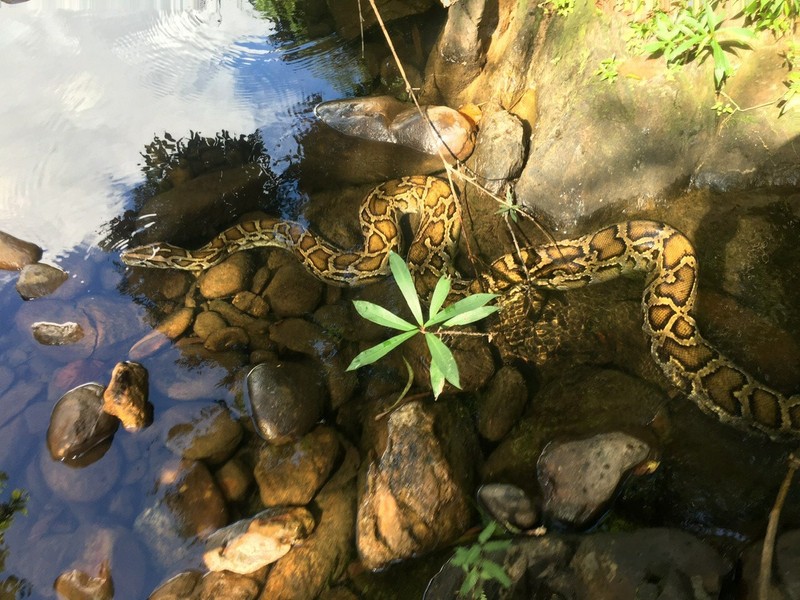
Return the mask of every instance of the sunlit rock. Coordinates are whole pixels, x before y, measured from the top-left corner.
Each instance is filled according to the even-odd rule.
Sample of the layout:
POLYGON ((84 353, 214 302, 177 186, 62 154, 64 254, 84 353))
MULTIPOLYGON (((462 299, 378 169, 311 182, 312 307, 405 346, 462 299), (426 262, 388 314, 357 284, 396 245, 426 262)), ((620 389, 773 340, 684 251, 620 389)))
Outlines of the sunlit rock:
POLYGON ((231 455, 241 441, 243 433, 241 425, 231 415, 227 407, 219 404, 213 404, 202 409, 198 415, 194 416, 190 422, 180 423, 171 427, 167 435, 166 444, 174 453, 186 459, 199 460, 203 459, 213 463, 219 463, 231 455))
POLYGON ((206 539, 206 551, 203 556, 206 566, 213 571, 226 570, 243 574, 251 573, 281 558, 299 541, 307 537, 315 528, 315 520, 309 511, 300 507, 267 509, 250 518, 239 521, 216 531, 206 539))
POLYGON ((59 597, 68 600, 111 600, 114 595, 114 586, 108 561, 104 561, 101 565, 97 576, 92 576, 83 571, 75 569, 61 574, 54 583, 54 587, 59 597))
POLYGON ((149 391, 147 370, 139 363, 125 361, 116 364, 112 372, 111 379, 103 394, 103 409, 106 413, 116 416, 122 423, 125 429, 129 431, 137 431, 147 426, 152 422, 153 408, 148 399, 149 391))
POLYGON ((19 277, 16 284, 16 288, 21 297, 26 300, 38 298, 49 295, 57 289, 66 281, 68 277, 67 273, 56 267, 41 263, 27 264, 21 269, 19 277))
POLYGON ((9 234, 0 231, 0 269, 5 270, 20 270, 25 266, 36 262, 42 258, 42 249, 38 246, 32 243, 21 240, 9 234))
POLYGON ((38 342, 43 345, 56 346, 71 344, 78 341, 83 338, 84 334, 83 330, 80 324, 73 322, 58 323, 42 322, 34 322, 31 327, 34 338, 38 342))
POLYGON ((376 141, 401 144, 428 154, 440 155, 449 161, 464 160, 472 153, 475 145, 475 126, 472 120, 455 110, 444 106, 422 106, 422 115, 413 104, 403 103, 389 96, 378 96, 325 102, 316 106, 315 113, 323 122, 344 134, 376 141))

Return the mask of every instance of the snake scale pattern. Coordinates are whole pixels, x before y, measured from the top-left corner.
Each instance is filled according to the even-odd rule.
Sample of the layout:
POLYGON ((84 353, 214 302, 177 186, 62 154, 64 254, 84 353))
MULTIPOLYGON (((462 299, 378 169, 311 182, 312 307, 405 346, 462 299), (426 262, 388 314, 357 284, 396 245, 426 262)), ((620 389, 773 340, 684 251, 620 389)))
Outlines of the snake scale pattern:
MULTIPOLYGON (((645 273, 646 284, 641 304, 645 331, 649 339, 652 357, 668 379, 703 410, 740 429, 759 431, 771 437, 800 436, 800 395, 787 396, 761 383, 714 348, 699 333, 693 314, 698 282, 698 260, 691 242, 681 233, 665 223, 637 220, 619 223, 578 238, 522 249, 519 254, 507 254, 494 261, 489 272, 470 284, 473 291, 483 287, 500 294, 501 323, 508 332, 507 341, 513 345, 515 324, 523 317, 521 306, 528 290, 570 290, 636 272, 645 273)), ((402 247, 401 215, 418 214, 418 224, 406 258, 420 293, 429 292, 442 272, 450 272, 461 225, 459 204, 446 181, 431 177, 413 176, 384 183, 370 192, 359 209, 359 219, 365 242, 362 249, 343 251, 296 222, 267 219, 234 225, 197 250, 191 251, 159 242, 125 251, 121 258, 127 265, 200 271, 220 262, 232 253, 255 247, 276 246, 291 250, 314 275, 333 285, 363 285, 389 274, 388 254, 402 247)))

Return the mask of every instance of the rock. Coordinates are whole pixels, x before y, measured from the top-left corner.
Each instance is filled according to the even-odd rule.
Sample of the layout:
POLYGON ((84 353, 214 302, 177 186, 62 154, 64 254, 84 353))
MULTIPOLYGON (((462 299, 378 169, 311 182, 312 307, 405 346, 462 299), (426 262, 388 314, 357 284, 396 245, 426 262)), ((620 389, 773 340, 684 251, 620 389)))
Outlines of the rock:
POLYGON ((63 461, 54 461, 46 453, 42 453, 39 462, 39 467, 45 481, 56 497, 61 498, 69 502, 89 503, 95 502, 104 496, 112 489, 119 479, 121 458, 118 450, 107 443, 96 446, 94 450, 90 450, 84 457, 88 460, 97 451, 101 451, 102 460, 94 460, 88 464, 63 461))
POLYGON ((261 598, 280 598, 284 600, 303 600, 316 597, 333 581, 338 581, 350 562, 355 529, 356 479, 359 458, 358 453, 353 447, 347 447, 341 466, 315 498, 314 503, 320 519, 314 532, 285 556, 273 564, 265 583, 261 598))
MULTIPOLYGON (((447 345, 451 350, 458 366, 461 390, 474 392, 480 389, 485 385, 495 372, 495 363, 491 348, 485 339, 468 336, 456 336, 447 341, 447 345)), ((424 388, 430 389, 430 354, 423 336, 419 335, 412 338, 402 346, 404 356, 412 366, 416 384, 424 388)), ((453 388, 447 383, 445 390, 453 388)))
POLYGON ((47 433, 47 443, 51 456, 56 460, 77 459, 102 442, 112 437, 118 428, 119 420, 103 411, 102 404, 104 389, 100 384, 90 383, 73 389, 62 396, 53 408, 47 433))
POLYGON ((552 442, 544 448, 538 462, 538 480, 544 495, 544 512, 549 518, 578 527, 587 525, 606 507, 626 474, 632 469, 646 460, 651 450, 645 442, 624 433, 614 432, 606 434, 600 434, 585 440, 565 442, 552 442))
POLYGON ((643 529, 628 533, 599 533, 583 537, 569 565, 578 580, 576 597, 606 600, 625 598, 658 598, 680 600, 693 600, 697 598, 717 598, 721 592, 723 582, 733 567, 709 545, 682 531, 666 529, 643 529))
POLYGON ((327 426, 321 425, 294 444, 287 444, 276 446, 263 444, 259 451, 254 473, 258 485, 262 503, 268 507, 287 505, 303 505, 308 504, 327 479, 339 457, 341 448, 336 432, 327 426))
POLYGON ((122 423, 124 428, 129 431, 137 431, 151 424, 153 416, 153 407, 148 400, 149 391, 147 370, 139 363, 124 361, 116 364, 112 372, 111 379, 103 394, 103 403, 102 408, 105 412, 118 418, 122 423))
POLYGON ((262 363, 253 368, 247 375, 247 386, 251 416, 258 434, 270 443, 283 444, 298 439, 309 431, 319 420, 322 414, 324 399, 324 390, 317 370, 302 363, 279 362, 277 363, 262 363))
POLYGON ((215 532, 206 539, 206 551, 203 557, 206 565, 212 572, 225 570, 243 574, 248 574, 276 561, 290 551, 295 544, 308 536, 315 528, 315 519, 305 508, 292 507, 267 509, 250 518, 241 520, 215 532))
POLYGON ((226 499, 230 502, 237 502, 243 500, 245 495, 254 479, 252 471, 240 460, 236 457, 225 462, 214 474, 215 481, 226 499))
POLYGON ((38 298, 48 295, 52 293, 67 280, 68 276, 64 271, 52 266, 40 263, 36 263, 23 266, 16 284, 16 288, 21 297, 26 300, 38 298))
POLYGON ((176 369, 170 361, 165 364, 151 363, 150 372, 152 381, 156 388, 171 399, 184 401, 195 400, 217 400, 225 392, 219 388, 226 388, 224 381, 230 376, 230 372, 245 363, 243 358, 233 352, 229 352, 222 354, 211 354, 202 345, 194 344, 190 346, 181 346, 181 351, 192 360, 196 360, 199 364, 191 369, 176 369))
POLYGON ((14 237, 4 232, 0 231, 0 269, 5 270, 20 270, 27 265, 38 262, 42 256, 42 249, 33 243, 24 241, 14 237))
POLYGON ((298 317, 313 312, 320 302, 322 295, 323 284, 312 276, 300 264, 287 264, 277 270, 264 292, 264 296, 275 314, 280 317, 298 317))
POLYGON ((222 352, 230 350, 245 349, 249 343, 249 337, 245 330, 239 327, 226 327, 212 332, 206 339, 203 346, 210 351, 215 352, 222 352))
POLYGON ((475 144, 475 127, 472 121, 457 111, 444 106, 423 106, 424 118, 413 104, 403 103, 390 96, 377 96, 324 102, 316 106, 315 113, 324 123, 345 134, 375 141, 400 144, 428 154, 441 155, 450 161, 466 159, 473 151, 475 144))
POLYGON ((32 323, 31 327, 34 339, 41 344, 46 345, 57 346, 71 344, 81 340, 84 336, 84 332, 80 324, 73 322, 57 323, 44 322, 41 321, 32 323))
POLYGON ((477 409, 477 425, 479 433, 487 440, 495 442, 503 438, 520 419, 528 400, 528 390, 523 376, 513 367, 506 365, 498 370, 490 381, 486 390, 479 398, 477 409))
MULTIPOLYGON (((780 533, 777 539, 774 551, 774 565, 771 571, 771 585, 768 600, 782 600, 800 597, 800 580, 798 568, 800 564, 800 555, 798 555, 798 542, 800 542, 800 530, 794 529, 780 533)), ((739 590, 743 592, 741 596, 742 600, 758 600, 759 579, 761 574, 761 559, 763 547, 763 539, 746 548, 741 558, 742 566, 739 590)))
POLYGON ((55 580, 54 587, 58 595, 66 600, 112 600, 114 595, 114 586, 108 561, 104 561, 101 565, 97 576, 93 577, 82 571, 74 570, 63 573, 55 580))
POLYGON ((495 105, 491 112, 485 109, 476 143, 477 150, 472 157, 471 167, 477 175, 479 182, 490 191, 496 193, 509 181, 518 177, 524 166, 526 143, 523 125, 517 117, 495 105))
POLYGON ((208 299, 216 299, 232 296, 238 292, 248 289, 254 268, 252 259, 247 252, 236 252, 220 263, 203 272, 198 281, 198 288, 202 296, 208 299))
POLYGON ((208 305, 209 310, 217 312, 230 326, 240 327, 246 331, 253 339, 257 335, 265 334, 269 327, 270 323, 264 320, 255 318, 239 310, 229 303, 221 300, 212 300, 208 305))
POLYGON ((199 571, 185 571, 173 577, 153 591, 147 600, 197 600, 199 593, 199 587, 203 574, 199 571))
POLYGON ((242 311, 256 318, 262 318, 268 314, 269 310, 269 306, 262 297, 250 291, 245 290, 239 292, 233 297, 232 302, 233 306, 242 311))
POLYGON ((194 308, 182 307, 171 313, 165 318, 151 331, 133 345, 129 353, 130 358, 134 360, 141 360, 153 354, 173 340, 181 336, 191 326, 194 316, 194 308))
MULTIPOLYGON (((328 0, 327 5, 336 25, 336 30, 347 39, 355 38, 363 31, 375 25, 377 21, 371 11, 363 11, 363 17, 359 15, 357 2, 351 0, 328 0)), ((385 23, 411 15, 422 13, 429 9, 434 3, 430 0, 416 0, 400 2, 396 0, 379 0, 375 3, 385 23)))
POLYGON ((170 428, 166 440, 166 446, 177 455, 185 459, 194 460, 206 460, 212 463, 218 463, 229 457, 235 450, 242 438, 243 432, 240 423, 232 418, 227 407, 221 404, 216 404, 203 408, 191 422, 177 424, 170 428))
POLYGON ((198 600, 255 600, 259 595, 260 583, 244 575, 224 571, 206 573, 200 583, 198 600))
POLYGON ((529 530, 537 523, 538 515, 536 508, 528 495, 521 488, 508 484, 496 484, 484 484, 478 491, 478 499, 492 518, 506 528, 510 527, 522 530, 529 530))
POLYGON ((200 312, 195 319, 193 327, 195 335, 204 341, 215 331, 228 327, 228 323, 224 320, 220 314, 211 310, 200 312))
POLYGON ((388 419, 388 435, 385 449, 378 461, 370 462, 366 474, 366 485, 359 501, 357 536, 357 548, 363 564, 370 569, 378 569, 392 562, 427 552, 453 541, 464 532, 470 523, 471 513, 468 492, 459 480, 470 464, 449 465, 445 451, 446 444, 439 440, 435 432, 435 418, 420 402, 410 402, 392 412, 388 419))

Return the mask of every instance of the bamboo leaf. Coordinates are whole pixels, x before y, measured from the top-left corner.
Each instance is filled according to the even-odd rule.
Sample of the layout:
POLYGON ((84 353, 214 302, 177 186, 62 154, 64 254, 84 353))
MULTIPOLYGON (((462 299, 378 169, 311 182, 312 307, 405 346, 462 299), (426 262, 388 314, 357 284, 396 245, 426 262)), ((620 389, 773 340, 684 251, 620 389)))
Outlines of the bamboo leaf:
POLYGON ((447 327, 465 325, 478 321, 498 311, 499 309, 496 305, 479 307, 462 313, 444 322, 443 326, 447 327))
POLYGON ((371 302, 356 300, 353 303, 359 315, 368 320, 383 326, 403 331, 417 330, 419 328, 384 308, 371 302))
POLYGON ((449 348, 435 335, 430 333, 426 333, 425 338, 431 354, 431 366, 435 366, 442 374, 446 380, 456 387, 460 389, 460 384, 458 368, 457 364, 453 355, 449 348))
POLYGON ((490 521, 486 526, 481 532, 478 537, 478 543, 482 545, 489 541, 496 529, 497 525, 495 521, 490 521))
POLYGON ((465 313, 486 304, 497 297, 495 294, 481 293, 468 296, 449 306, 437 314, 434 318, 424 325, 427 327, 436 324, 442 323, 454 317, 459 314, 465 313))
POLYGON ((375 362, 387 354, 417 333, 417 329, 405 332, 394 336, 358 354, 351 362, 346 370, 350 371, 375 362))
POLYGON ((444 387, 445 379, 444 375, 435 363, 431 362, 429 370, 432 391, 436 400, 442 392, 444 387))
POLYGON ((421 327, 423 323, 423 316, 421 307, 414 283, 412 277, 404 259, 392 251, 389 258, 390 266, 396 282, 408 305, 414 317, 421 327))
POLYGON ((438 281, 431 297, 429 312, 429 318, 432 319, 438 313, 445 301, 451 289, 451 281, 449 277, 443 276, 438 281))

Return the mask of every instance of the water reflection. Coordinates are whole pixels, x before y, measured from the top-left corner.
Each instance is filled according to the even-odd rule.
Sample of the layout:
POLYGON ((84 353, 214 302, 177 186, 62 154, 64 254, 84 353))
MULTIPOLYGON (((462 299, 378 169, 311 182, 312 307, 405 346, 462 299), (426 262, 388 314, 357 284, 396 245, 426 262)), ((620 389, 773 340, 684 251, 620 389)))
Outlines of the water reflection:
POLYGON ((171 132, 263 131, 270 155, 290 157, 298 153, 293 134, 289 133, 297 111, 306 98, 316 95, 327 98, 345 95, 361 75, 357 52, 341 48, 332 52, 309 51, 307 42, 295 54, 296 64, 272 41, 277 26, 242 0, 220 0, 216 2, 169 2, 32 0, 27 3, 3 6, 0 22, 0 80, 14 83, 0 98, 0 126, 9 142, 0 147, 0 228, 44 246, 50 260, 83 243, 95 243, 102 235, 103 224, 121 212, 127 190, 141 177, 139 151, 156 133, 171 132))

